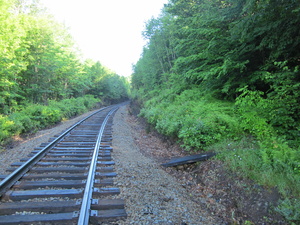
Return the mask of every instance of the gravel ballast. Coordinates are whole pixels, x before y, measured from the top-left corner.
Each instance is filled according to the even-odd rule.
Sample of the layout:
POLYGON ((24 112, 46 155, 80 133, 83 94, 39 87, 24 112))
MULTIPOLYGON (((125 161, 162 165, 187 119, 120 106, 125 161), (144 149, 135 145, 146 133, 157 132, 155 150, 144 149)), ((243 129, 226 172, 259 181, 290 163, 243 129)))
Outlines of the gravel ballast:
POLYGON ((181 224, 187 224, 191 225, 202 224, 219 224, 206 211, 202 210, 200 206, 194 202, 188 191, 179 184, 176 179, 164 171, 159 164, 152 159, 143 155, 138 147, 135 143, 133 136, 134 131, 128 121, 128 113, 127 106, 119 109, 114 117, 113 134, 113 157, 116 163, 116 171, 118 175, 115 181, 117 185, 121 190, 120 197, 126 200, 126 210, 128 215, 128 219, 120 224, 181 224))

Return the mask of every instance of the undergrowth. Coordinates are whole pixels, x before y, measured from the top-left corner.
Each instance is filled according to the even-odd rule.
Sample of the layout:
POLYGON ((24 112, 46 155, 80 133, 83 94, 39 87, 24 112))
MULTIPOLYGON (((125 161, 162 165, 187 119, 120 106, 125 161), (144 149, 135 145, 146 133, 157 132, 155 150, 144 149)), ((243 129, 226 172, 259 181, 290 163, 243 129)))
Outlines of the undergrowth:
POLYGON ((196 152, 205 150, 218 152, 218 157, 224 161, 229 168, 244 177, 248 177, 258 183, 270 187, 276 187, 281 194, 282 200, 279 205, 275 210, 280 213, 290 222, 296 224, 300 222, 300 214, 299 210, 300 200, 300 174, 299 127, 292 129, 288 122, 293 121, 294 125, 299 122, 295 119, 290 117, 289 113, 284 104, 280 102, 276 105, 272 99, 264 99, 261 92, 243 89, 243 94, 234 102, 230 102, 220 101, 210 96, 201 94, 201 90, 194 88, 195 89, 186 90, 179 94, 174 93, 170 90, 165 90, 144 102, 140 115, 146 118, 160 133, 177 138, 182 143, 186 150, 196 152), (281 121, 277 116, 282 117, 281 121))
POLYGON ((13 136, 26 133, 33 133, 40 129, 53 125, 61 121, 86 112, 91 109, 95 108, 96 104, 101 100, 95 98, 90 95, 86 96, 72 99, 67 99, 60 101, 50 101, 49 104, 50 105, 28 104, 22 107, 19 111, 15 112, 8 116, 0 115, 0 146, 8 143, 13 136))

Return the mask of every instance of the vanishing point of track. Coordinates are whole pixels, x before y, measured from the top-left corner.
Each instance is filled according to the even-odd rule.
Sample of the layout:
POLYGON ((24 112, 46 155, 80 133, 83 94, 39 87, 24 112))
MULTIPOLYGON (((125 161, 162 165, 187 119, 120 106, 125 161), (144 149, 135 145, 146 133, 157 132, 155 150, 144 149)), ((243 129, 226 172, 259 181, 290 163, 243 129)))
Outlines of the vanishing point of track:
POLYGON ((115 105, 101 109, 95 113, 77 123, 66 131, 56 137, 50 139, 48 143, 44 143, 39 147, 34 149, 27 159, 23 159, 19 162, 12 164, 8 171, 12 172, 0 182, 0 194, 1 198, 0 207, 0 224, 76 224, 80 225, 91 224, 98 224, 109 221, 114 221, 126 218, 126 214, 123 200, 114 198, 111 196, 121 193, 119 189, 114 187, 113 178, 116 174, 114 171, 114 162, 111 156, 112 149, 111 145, 112 139, 112 117, 120 105, 115 105))

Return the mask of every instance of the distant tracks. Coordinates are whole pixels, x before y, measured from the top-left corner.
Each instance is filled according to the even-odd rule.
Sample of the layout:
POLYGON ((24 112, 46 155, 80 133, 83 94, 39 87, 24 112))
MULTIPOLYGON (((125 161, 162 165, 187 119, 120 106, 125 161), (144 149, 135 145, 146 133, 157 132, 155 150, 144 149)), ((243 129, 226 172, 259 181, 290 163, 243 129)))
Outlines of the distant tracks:
POLYGON ((104 108, 77 123, 69 129, 57 137, 53 138, 47 143, 43 144, 39 147, 34 149, 27 159, 22 159, 20 162, 12 164, 12 168, 7 169, 13 172, 0 182, 0 192, 1 196, 0 211, 0 224, 77 224, 81 225, 88 224, 97 224, 103 221, 115 221, 127 217, 124 207, 124 201, 121 199, 115 199, 107 197, 112 195, 119 194, 121 191, 113 186, 113 178, 116 174, 113 167, 114 163, 111 157, 112 127, 112 116, 121 105, 117 105, 104 108))

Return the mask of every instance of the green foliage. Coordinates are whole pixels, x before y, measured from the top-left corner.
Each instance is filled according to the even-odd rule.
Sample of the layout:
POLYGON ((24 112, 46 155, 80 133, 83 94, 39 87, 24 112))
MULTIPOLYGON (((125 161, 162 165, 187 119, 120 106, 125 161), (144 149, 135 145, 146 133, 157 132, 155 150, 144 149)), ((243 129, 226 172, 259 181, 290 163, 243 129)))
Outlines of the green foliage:
POLYGON ((50 101, 49 105, 50 107, 56 109, 54 108, 59 109, 60 112, 62 117, 67 119, 81 114, 87 111, 96 107, 97 103, 99 103, 99 99, 97 99, 90 95, 85 96, 77 98, 69 99, 65 99, 58 102, 54 101, 50 101))
POLYGON ((58 23, 39 5, 38 1, 30 1, 0 0, 0 107, 0 144, 7 142, 12 136, 29 132, 33 132, 58 122, 63 118, 69 118, 87 111, 96 105, 100 98, 108 103, 122 101, 128 98, 128 81, 124 78, 117 75, 104 67, 98 62, 87 60, 83 63, 75 44, 64 25, 58 23))
POLYGON ((10 115, 9 117, 13 122, 14 120, 15 127, 14 125, 14 130, 11 134, 10 136, 17 135, 25 133, 35 133, 38 129, 40 126, 40 122, 37 120, 32 119, 32 116, 28 114, 24 111, 18 112, 16 112, 10 115))
POLYGON ((291 166, 293 171, 299 171, 299 167, 300 159, 299 154, 296 149, 290 147, 294 147, 294 143, 299 143, 299 127, 290 122, 294 122, 293 117, 290 116, 290 112, 286 108, 290 107, 289 103, 283 104, 279 99, 276 103, 272 100, 262 98, 263 93, 258 91, 250 91, 246 89, 243 89, 243 94, 237 99, 236 103, 237 109, 241 116, 241 124, 243 128, 256 137, 260 141, 263 161, 272 166, 281 168, 284 165, 278 165, 281 164, 291 166), (281 115, 279 118, 278 115, 274 116, 274 110, 277 114, 280 109, 281 115), (284 135, 280 132, 284 130, 289 130, 289 132, 284 135), (289 134, 297 133, 294 137, 289 134), (293 137, 293 142, 288 140, 293 137), (276 127, 279 122, 280 128, 276 127), (276 121, 281 117, 281 121, 276 121), (293 128, 295 132, 291 132, 293 128))
POLYGON ((39 125, 38 124, 39 128, 43 128, 47 126, 52 125, 60 121, 61 119, 60 110, 48 106, 36 105, 28 105, 23 111, 25 114, 29 116, 31 120, 36 121, 38 121, 39 125))
POLYGON ((266 111, 268 110, 269 104, 268 100, 262 98, 263 92, 257 91, 250 91, 246 88, 239 90, 244 92, 237 98, 236 103, 237 110, 241 116, 241 124, 243 128, 255 136, 260 140, 270 137, 274 135, 274 131, 272 127, 268 122, 266 116, 266 111))
POLYGON ((11 135, 11 134, 14 129, 14 122, 10 120, 9 119, 7 116, 4 116, 0 115, 0 128, 1 126, 0 133, 0 144, 5 144, 9 137, 10 139, 11 135))
POLYGON ((276 211, 280 212, 283 215, 290 221, 293 221, 296 222, 292 224, 296 224, 298 220, 299 222, 300 220, 300 210, 299 212, 300 204, 300 200, 298 199, 286 199, 282 201, 281 201, 280 205, 276 208, 276 211))
POLYGON ((231 137, 238 138, 243 132, 238 120, 234 115, 233 109, 231 103, 223 102, 217 100, 213 98, 201 97, 199 89, 194 89, 190 90, 186 90, 179 95, 173 95, 166 91, 164 95, 152 99, 145 103, 145 106, 140 113, 161 133, 170 136, 178 138, 187 149, 200 149, 223 139, 231 137))
POLYGON ((54 101, 50 101, 48 106, 36 104, 29 104, 21 110, 17 112, 12 113, 11 115, 7 116, 0 115, 0 145, 7 143, 13 136, 26 133, 33 133, 40 129, 59 123, 63 119, 67 119, 83 113, 96 107, 99 102, 99 100, 90 95, 86 96, 72 99, 65 99, 58 102, 54 101))
POLYGON ((126 80, 105 68, 98 62, 87 60, 83 63, 78 50, 71 36, 65 26, 56 22, 53 17, 47 13, 37 1, 28 1, 0 0, 0 66, 0 113, 8 115, 19 110, 27 102, 47 105, 49 100, 58 100, 81 97, 87 94, 92 94, 108 101, 121 101, 128 97, 128 83, 126 80), (117 82, 117 88, 110 84, 113 82, 117 82), (113 77, 108 83, 106 77, 113 77))
MULTIPOLYGON (((253 179, 269 186, 276 186, 285 198, 295 197, 299 200, 300 192, 299 180, 300 166, 300 84, 299 80, 300 38, 300 1, 290 0, 259 1, 253 0, 200 1, 196 0, 170 0, 160 17, 149 20, 143 35, 148 41, 141 57, 134 67, 132 82, 134 96, 143 106, 141 113, 159 132, 179 139, 187 149, 209 148, 218 144, 218 149, 228 138, 234 143, 249 137, 256 144, 254 148, 236 146, 235 150, 225 151, 228 156, 223 157, 232 168, 253 179)), ((282 205, 281 212, 289 220, 300 223, 295 209, 299 206, 296 200, 282 205)))

